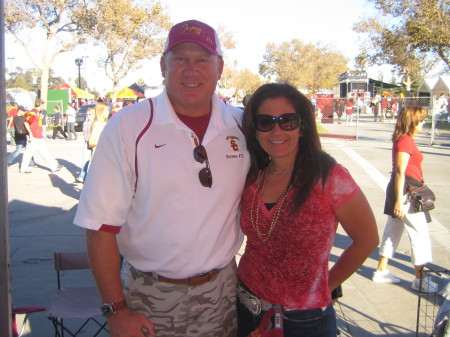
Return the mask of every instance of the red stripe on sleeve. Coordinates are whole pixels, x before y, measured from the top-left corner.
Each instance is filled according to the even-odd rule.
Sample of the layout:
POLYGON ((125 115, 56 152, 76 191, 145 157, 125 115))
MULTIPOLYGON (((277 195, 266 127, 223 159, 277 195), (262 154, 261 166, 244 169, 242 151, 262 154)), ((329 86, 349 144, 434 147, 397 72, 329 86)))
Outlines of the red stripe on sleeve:
POLYGON ((99 230, 99 231, 103 231, 108 232, 114 234, 119 234, 121 228, 122 227, 109 225, 103 224, 102 225, 99 230))

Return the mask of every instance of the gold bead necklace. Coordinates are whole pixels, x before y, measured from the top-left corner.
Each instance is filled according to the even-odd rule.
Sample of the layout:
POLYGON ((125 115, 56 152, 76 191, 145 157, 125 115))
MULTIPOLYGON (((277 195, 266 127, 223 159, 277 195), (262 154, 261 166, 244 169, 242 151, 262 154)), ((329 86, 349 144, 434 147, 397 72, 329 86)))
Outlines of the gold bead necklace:
POLYGON ((259 200, 262 200, 263 195, 266 181, 268 173, 270 169, 272 163, 270 162, 267 168, 263 172, 260 180, 257 186, 253 195, 250 213, 252 225, 256 232, 258 236, 263 242, 267 241, 274 229, 277 223, 280 213, 282 206, 286 199, 287 194, 292 187, 292 183, 288 185, 277 202, 275 211, 269 230, 265 233, 261 232, 258 225, 259 221, 259 215, 260 211, 258 206, 259 204, 259 200), (259 195, 259 197, 255 205, 256 196, 259 195), (254 215, 256 211, 256 218, 254 215), (260 191, 258 194, 258 189, 260 191))

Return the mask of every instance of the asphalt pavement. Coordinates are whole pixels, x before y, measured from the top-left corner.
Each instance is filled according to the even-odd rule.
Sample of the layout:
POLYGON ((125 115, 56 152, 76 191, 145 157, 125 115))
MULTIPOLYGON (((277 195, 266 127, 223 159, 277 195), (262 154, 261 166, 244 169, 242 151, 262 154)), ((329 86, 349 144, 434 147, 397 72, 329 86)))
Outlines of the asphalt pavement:
MULTIPOLYGON (((57 285, 53 262, 53 252, 85 251, 84 231, 72 224, 82 184, 74 182, 80 169, 84 141, 79 136, 77 141, 67 141, 60 139, 48 142, 50 151, 64 169, 52 174, 43 159, 37 156, 36 160, 39 166, 32 169, 32 174, 20 174, 17 161, 8 168, 8 185, 12 286, 12 297, 14 306, 42 306, 48 308, 57 285)), ((344 295, 336 305, 338 324, 342 336, 416 336, 416 324, 418 316, 418 294, 410 288, 413 277, 413 268, 410 261, 410 243, 405 231, 396 256, 391 262, 389 268, 393 274, 403 281, 399 284, 377 284, 370 280, 379 258, 376 249, 359 270, 342 285, 344 295)), ((322 138, 323 147, 349 170, 366 195, 375 214, 380 235, 385 227, 386 217, 383 213, 385 187, 391 171, 391 145, 389 141, 373 140, 359 141, 329 138, 322 138)), ((433 250, 433 269, 450 269, 450 226, 448 222, 450 211, 445 202, 450 199, 450 183, 447 175, 450 171, 450 147, 422 145, 420 149, 424 155, 423 168, 427 182, 437 196, 436 208, 432 212, 433 222, 429 224, 433 250)), ((48 311, 31 315, 23 336, 47 337, 53 335, 53 326, 47 319, 48 311)), ((65 272, 66 285, 92 285, 93 281, 89 271, 65 272)), ((334 262, 350 242, 344 231, 339 227, 329 264, 334 262)), ((79 336, 87 336, 91 330, 88 326, 79 336)), ((421 326, 419 336, 427 335, 421 326)), ((419 320, 423 320, 426 314, 419 313, 419 320)), ((14 147, 8 146, 9 153, 14 147)), ((243 247, 237 257, 242 253, 243 247)))

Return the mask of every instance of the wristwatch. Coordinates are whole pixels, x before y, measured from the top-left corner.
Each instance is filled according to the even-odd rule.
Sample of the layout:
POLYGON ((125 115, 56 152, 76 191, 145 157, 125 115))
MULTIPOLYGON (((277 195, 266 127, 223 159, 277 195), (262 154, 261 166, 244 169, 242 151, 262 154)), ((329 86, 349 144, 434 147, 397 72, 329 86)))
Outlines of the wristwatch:
POLYGON ((103 303, 101 307, 100 308, 101 312, 104 317, 108 318, 117 313, 117 311, 118 311, 126 307, 127 305, 125 300, 122 300, 122 301, 114 303, 103 303))

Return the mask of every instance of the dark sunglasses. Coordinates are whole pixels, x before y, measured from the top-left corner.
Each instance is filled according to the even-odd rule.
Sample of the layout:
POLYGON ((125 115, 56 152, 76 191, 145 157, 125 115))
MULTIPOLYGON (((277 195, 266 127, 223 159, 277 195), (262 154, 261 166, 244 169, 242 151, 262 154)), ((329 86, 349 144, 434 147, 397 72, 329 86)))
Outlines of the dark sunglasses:
POLYGON ((211 171, 209 165, 207 153, 205 147, 202 145, 198 145, 194 150, 193 155, 194 153, 194 157, 197 162, 202 163, 206 162, 206 167, 205 167, 199 171, 199 179, 201 183, 204 187, 208 187, 211 188, 212 184, 212 176, 211 171))
POLYGON ((265 115, 256 115, 255 122, 255 128, 259 131, 264 132, 268 132, 274 129, 276 122, 282 130, 286 131, 290 131, 294 130, 298 128, 300 124, 300 116, 296 113, 286 113, 288 114, 283 114, 279 116, 265 115))

